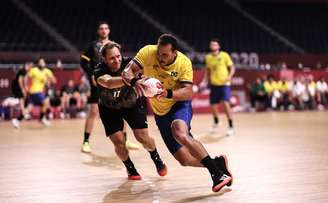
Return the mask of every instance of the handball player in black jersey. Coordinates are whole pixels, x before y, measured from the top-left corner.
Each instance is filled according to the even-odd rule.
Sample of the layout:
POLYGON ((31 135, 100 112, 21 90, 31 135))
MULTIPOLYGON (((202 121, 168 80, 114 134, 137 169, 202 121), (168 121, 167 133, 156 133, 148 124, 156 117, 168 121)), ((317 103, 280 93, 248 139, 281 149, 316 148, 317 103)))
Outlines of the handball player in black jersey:
POLYGON ((99 101, 98 105, 100 117, 104 126, 106 134, 114 144, 116 153, 123 162, 127 170, 129 179, 134 180, 138 180, 142 178, 137 171, 129 157, 129 152, 126 147, 125 142, 125 137, 123 133, 124 120, 127 122, 133 131, 135 137, 150 154, 150 156, 153 161, 160 176, 165 176, 167 173, 167 168, 161 159, 156 149, 155 143, 153 138, 148 135, 146 97, 138 97, 133 87, 125 85, 122 79, 121 74, 125 66, 129 63, 131 59, 121 57, 120 45, 114 42, 109 42, 102 48, 101 53, 103 57, 103 62, 98 65, 94 72, 94 77, 97 85, 99 96, 99 101))

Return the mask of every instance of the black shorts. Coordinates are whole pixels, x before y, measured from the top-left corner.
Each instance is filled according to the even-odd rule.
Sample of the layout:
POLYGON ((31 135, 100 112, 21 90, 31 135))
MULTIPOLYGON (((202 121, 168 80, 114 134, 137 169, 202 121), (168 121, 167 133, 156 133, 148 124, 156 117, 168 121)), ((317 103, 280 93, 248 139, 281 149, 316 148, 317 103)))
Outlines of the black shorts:
POLYGON ((23 93, 21 89, 17 87, 12 87, 12 92, 14 97, 17 98, 24 98, 24 97, 23 93))
POLYGON ((132 130, 133 129, 141 129, 148 128, 147 119, 147 108, 146 104, 141 104, 143 105, 138 104, 136 107, 132 108, 110 109, 100 104, 98 105, 99 109, 99 112, 101 120, 105 129, 106 135, 107 136, 109 136, 119 131, 123 131, 124 123, 123 119, 128 123, 132 130))
POLYGON ((99 94, 96 86, 92 85, 91 86, 91 90, 90 94, 91 93, 89 97, 88 98, 88 104, 91 104, 98 103, 99 98, 99 94))

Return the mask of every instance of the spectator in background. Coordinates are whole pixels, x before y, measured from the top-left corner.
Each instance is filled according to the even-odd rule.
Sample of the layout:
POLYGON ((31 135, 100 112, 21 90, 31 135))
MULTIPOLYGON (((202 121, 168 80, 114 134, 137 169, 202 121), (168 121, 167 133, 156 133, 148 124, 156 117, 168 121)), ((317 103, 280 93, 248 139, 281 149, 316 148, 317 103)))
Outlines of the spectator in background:
POLYGON ((291 89, 287 80, 286 79, 282 79, 282 80, 278 82, 278 89, 280 93, 281 96, 279 101, 278 103, 278 107, 283 106, 284 108, 284 110, 288 110, 288 106, 291 104, 290 97, 290 89, 291 89))
POLYGON ((12 119, 12 123, 15 128, 20 128, 20 121, 22 121, 27 114, 28 113, 28 109, 25 108, 25 104, 28 92, 26 77, 27 72, 32 68, 33 64, 32 62, 26 62, 22 68, 17 72, 15 78, 12 82, 11 86, 14 97, 19 99, 19 105, 21 113, 20 114, 17 118, 12 119))
POLYGON ((77 107, 77 105, 79 98, 79 94, 75 86, 74 81, 75 80, 70 79, 67 83, 67 84, 62 87, 61 92, 61 104, 63 112, 66 115, 64 116, 68 116, 68 112, 71 106, 72 107, 77 107))
POLYGON ((60 112, 60 118, 64 118, 65 117, 63 111, 61 107, 61 91, 56 89, 54 85, 48 87, 47 95, 48 95, 50 101, 51 111, 48 117, 52 119, 54 116, 53 114, 57 112, 60 112))
POLYGON ((268 108, 267 107, 267 94, 260 78, 257 78, 254 84, 252 84, 250 92, 251 106, 253 109, 257 109, 257 104, 262 104, 264 109, 268 108))
POLYGON ((80 78, 80 82, 76 88, 76 89, 79 94, 80 99, 79 100, 80 104, 78 105, 80 108, 80 110, 85 110, 85 108, 87 104, 87 100, 90 95, 90 92, 91 88, 89 83, 85 76, 83 76, 80 78))
POLYGON ((273 75, 269 75, 267 78, 267 80, 265 80, 263 84, 266 92, 268 96, 267 106, 272 108, 276 108, 277 106, 277 99, 281 98, 280 97, 280 94, 278 90, 278 84, 275 80, 273 75))
POLYGON ((316 84, 316 95, 318 103, 318 109, 323 109, 327 105, 328 95, 328 87, 324 77, 320 77, 316 84))
POLYGON ((313 109, 314 107, 315 87, 311 81, 311 79, 310 78, 306 78, 303 76, 301 76, 295 81, 292 92, 293 97, 296 102, 295 107, 296 105, 296 109, 302 110, 307 109, 313 109))

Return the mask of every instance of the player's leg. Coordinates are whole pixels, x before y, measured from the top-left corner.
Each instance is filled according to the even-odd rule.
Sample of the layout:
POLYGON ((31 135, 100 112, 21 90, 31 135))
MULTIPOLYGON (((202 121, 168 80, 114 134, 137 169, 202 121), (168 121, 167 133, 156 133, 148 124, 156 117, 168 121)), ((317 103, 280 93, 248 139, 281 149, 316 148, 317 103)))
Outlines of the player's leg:
POLYGON ((232 178, 225 175, 222 173, 223 168, 216 163, 214 159, 211 158, 202 144, 198 141, 193 138, 190 133, 190 124, 192 116, 192 108, 190 102, 179 102, 174 105, 171 110, 167 115, 163 116, 155 116, 156 122, 159 128, 164 141, 167 146, 169 150, 180 163, 182 165, 187 166, 206 167, 209 171, 213 181, 213 186, 212 188, 215 192, 221 189, 224 185, 231 184, 232 178))
POLYGON ((125 121, 124 122, 123 133, 126 139, 126 143, 125 143, 127 148, 133 150, 138 150, 140 148, 139 145, 131 141, 127 138, 127 131, 126 127, 127 125, 125 121))
POLYGON ((94 126, 94 123, 97 117, 99 112, 98 108, 98 104, 96 103, 91 103, 90 106, 90 108, 86 118, 84 129, 84 138, 81 150, 82 152, 89 153, 91 152, 91 148, 89 143, 89 139, 94 126))
POLYGON ((47 97, 42 93, 38 93, 34 95, 34 103, 35 105, 39 105, 41 107, 40 112, 40 122, 44 124, 45 126, 49 126, 50 124, 49 120, 46 118, 46 114, 50 107, 50 101, 48 97, 47 97))
POLYGON ((126 140, 122 130, 123 130, 123 115, 121 111, 122 110, 112 110, 105 107, 99 105, 99 111, 100 117, 105 129, 106 134, 110 139, 114 145, 116 154, 122 161, 125 166, 128 173, 128 179, 133 180, 140 180, 141 178, 129 156, 129 152, 125 144, 126 140), (116 116, 111 116, 114 115, 116 116))
POLYGON ((134 108, 130 109, 125 109, 123 110, 124 118, 133 130, 134 135, 137 140, 142 144, 145 149, 149 152, 150 156, 154 163, 156 167, 157 171, 160 176, 165 176, 167 173, 167 168, 165 164, 163 162, 156 148, 155 142, 153 138, 149 134, 148 130, 147 117, 146 103, 144 102, 145 103, 139 105, 134 108))
POLYGON ((215 86, 211 86, 210 89, 210 105, 213 118, 214 123, 210 131, 212 132, 216 132, 218 130, 219 122, 219 117, 218 104, 220 100, 219 87, 215 86))
POLYGON ((222 86, 222 92, 221 90, 222 97, 224 108, 225 114, 227 118, 228 122, 228 128, 227 135, 230 136, 234 134, 234 128, 233 123, 232 110, 230 104, 231 93, 231 89, 230 86, 222 86))

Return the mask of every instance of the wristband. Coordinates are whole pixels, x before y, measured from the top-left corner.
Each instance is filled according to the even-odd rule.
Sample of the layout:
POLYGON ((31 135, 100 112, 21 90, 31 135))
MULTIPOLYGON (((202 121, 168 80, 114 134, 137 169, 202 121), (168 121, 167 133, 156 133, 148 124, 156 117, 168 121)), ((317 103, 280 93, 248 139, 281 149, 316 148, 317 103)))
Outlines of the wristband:
POLYGON ((167 90, 167 94, 166 98, 170 98, 169 99, 173 98, 173 91, 170 89, 167 90))

